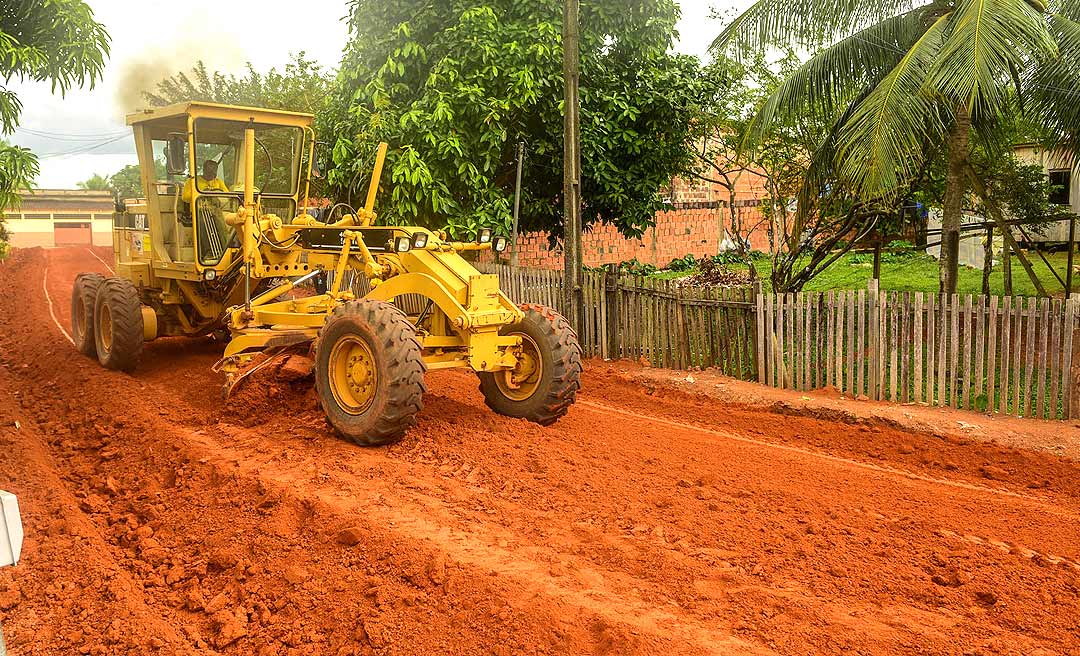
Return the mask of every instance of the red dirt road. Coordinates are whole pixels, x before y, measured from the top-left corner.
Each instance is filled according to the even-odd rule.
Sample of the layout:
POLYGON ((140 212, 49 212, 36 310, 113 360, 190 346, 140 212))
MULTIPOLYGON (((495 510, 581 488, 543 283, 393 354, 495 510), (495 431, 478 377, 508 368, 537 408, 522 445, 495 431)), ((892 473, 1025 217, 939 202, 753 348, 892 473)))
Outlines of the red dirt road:
POLYGON ((907 432, 872 423, 842 423, 736 406, 662 387, 645 389, 621 368, 590 361, 579 402, 561 422, 549 429, 494 415, 484 405, 473 375, 459 372, 432 373, 419 425, 394 447, 362 450, 333 437, 307 387, 258 380, 222 405, 219 378, 208 370, 222 348, 210 341, 164 340, 149 344, 134 376, 105 371, 73 350, 51 319, 46 289, 58 322, 67 329, 70 285, 77 272, 105 268, 87 249, 17 251, 0 269, 0 486, 19 495, 28 536, 20 565, 0 571, 0 622, 12 654, 822 654, 1049 654, 1080 653, 1080 465, 1047 453, 907 432))

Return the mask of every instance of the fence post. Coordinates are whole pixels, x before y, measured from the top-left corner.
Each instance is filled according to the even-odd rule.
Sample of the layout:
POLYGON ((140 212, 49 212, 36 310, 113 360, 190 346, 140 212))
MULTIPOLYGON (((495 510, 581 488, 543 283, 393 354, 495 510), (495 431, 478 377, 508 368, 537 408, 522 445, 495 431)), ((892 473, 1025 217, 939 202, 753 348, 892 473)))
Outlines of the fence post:
POLYGON ((764 317, 764 298, 762 294, 762 286, 760 280, 755 280, 752 291, 755 305, 755 313, 753 317, 754 332, 756 336, 754 343, 753 361, 756 369, 758 382, 762 384, 766 383, 766 370, 764 353, 767 351, 766 347, 764 317))
POLYGON ((610 359, 617 359, 621 356, 619 352, 620 337, 618 333, 620 308, 619 307, 618 278, 618 264, 609 263, 604 266, 604 298, 606 318, 607 352, 603 353, 603 357, 610 359))
POLYGON ((868 372, 870 379, 867 392, 870 399, 881 400, 880 378, 881 364, 880 356, 881 352, 880 345, 879 292, 880 280, 872 278, 868 282, 869 311, 868 336, 868 349, 869 357, 868 372))
POLYGON ((1078 311, 1080 303, 1080 298, 1073 296, 1066 300, 1065 319, 1065 336, 1064 355, 1066 359, 1063 368, 1067 372, 1065 376, 1067 387, 1063 402, 1064 418, 1075 418, 1080 417, 1080 328, 1077 324, 1078 311))

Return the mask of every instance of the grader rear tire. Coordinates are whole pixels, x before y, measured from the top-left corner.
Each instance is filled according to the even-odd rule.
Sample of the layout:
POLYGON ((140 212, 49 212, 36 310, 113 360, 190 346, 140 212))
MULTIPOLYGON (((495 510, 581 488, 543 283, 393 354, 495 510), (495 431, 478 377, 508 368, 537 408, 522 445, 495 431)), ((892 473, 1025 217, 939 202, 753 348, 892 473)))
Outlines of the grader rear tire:
POLYGON ((98 289, 94 309, 95 325, 94 335, 98 359, 101 365, 109 369, 131 372, 137 367, 144 343, 142 311, 138 292, 131 282, 123 278, 110 277, 103 280, 98 289))
POLYGON ((520 306, 526 315, 523 320, 500 331, 504 335, 517 335, 522 337, 523 353, 515 370, 479 373, 480 387, 488 406, 497 413, 511 417, 524 418, 544 426, 552 424, 562 417, 576 400, 576 393, 580 387, 581 353, 577 337, 567 320, 554 310, 544 306, 528 304, 520 306))
POLYGON ((361 446, 378 446, 396 442, 415 424, 415 416, 422 410, 422 397, 426 390, 424 380, 425 366, 415 329, 405 314, 391 304, 374 300, 357 300, 338 306, 321 329, 316 345, 315 370, 316 391, 328 421, 339 435, 361 446))
POLYGON ((72 337, 77 349, 82 353, 87 356, 96 358, 97 353, 94 334, 95 318, 95 302, 99 288, 105 277, 95 273, 82 273, 77 276, 72 291, 71 321, 72 337))

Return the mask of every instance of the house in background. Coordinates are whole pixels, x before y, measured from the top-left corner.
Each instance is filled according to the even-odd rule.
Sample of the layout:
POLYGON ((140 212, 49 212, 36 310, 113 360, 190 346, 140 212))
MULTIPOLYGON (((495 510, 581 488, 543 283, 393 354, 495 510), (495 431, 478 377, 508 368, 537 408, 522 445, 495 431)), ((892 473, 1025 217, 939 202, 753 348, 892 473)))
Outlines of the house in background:
MULTIPOLYGON (((1035 144, 1022 144, 1014 147, 1014 153, 1021 162, 1041 165, 1049 177, 1051 184, 1058 188, 1050 197, 1051 202, 1068 207, 1075 214, 1080 214, 1080 175, 1074 174, 1073 165, 1064 154, 1047 150, 1035 144)), ((1069 219, 1064 219, 1050 226, 1042 235, 1031 234, 1033 244, 1063 244, 1069 241, 1069 219)), ((1018 240, 1022 239, 1020 235, 1016 235, 1018 240)))
POLYGON ((37 189, 21 194, 21 202, 17 208, 6 208, 4 212, 5 226, 9 234, 9 243, 15 247, 46 247, 76 245, 111 246, 113 214, 115 206, 112 194, 108 191, 37 189))

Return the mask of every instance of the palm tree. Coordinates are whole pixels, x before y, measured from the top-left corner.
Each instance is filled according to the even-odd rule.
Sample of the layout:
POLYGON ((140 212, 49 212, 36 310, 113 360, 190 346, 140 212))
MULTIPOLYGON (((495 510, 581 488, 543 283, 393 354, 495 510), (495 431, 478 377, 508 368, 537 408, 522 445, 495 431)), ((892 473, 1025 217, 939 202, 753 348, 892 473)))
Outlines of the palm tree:
POLYGON ((112 189, 110 176, 104 176, 95 173, 88 179, 77 183, 77 186, 81 189, 95 191, 108 191, 112 189))
MULTIPOLYGON (((974 138, 998 149, 1011 144, 992 143, 1002 131, 996 129, 1019 106, 1047 125, 1061 144, 1076 145, 1080 129, 1080 0, 1052 0, 1049 8, 1037 0, 760 0, 736 18, 715 40, 712 48, 746 54, 778 45, 814 48, 824 45, 768 99, 759 112, 748 142, 775 120, 809 108, 831 118, 832 128, 813 165, 825 168, 862 199, 884 199, 896 194, 917 174, 935 148, 946 148, 947 169, 942 225, 941 291, 955 293, 960 226, 964 198, 973 184, 976 192, 983 191, 968 160, 974 138)), ((820 183, 819 171, 810 170, 805 185, 820 183)))

